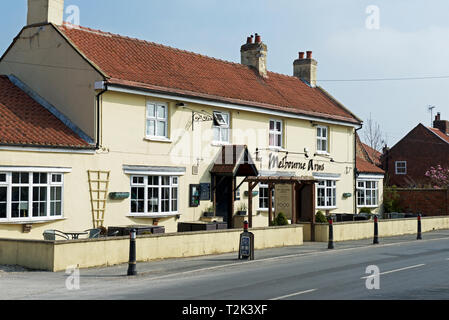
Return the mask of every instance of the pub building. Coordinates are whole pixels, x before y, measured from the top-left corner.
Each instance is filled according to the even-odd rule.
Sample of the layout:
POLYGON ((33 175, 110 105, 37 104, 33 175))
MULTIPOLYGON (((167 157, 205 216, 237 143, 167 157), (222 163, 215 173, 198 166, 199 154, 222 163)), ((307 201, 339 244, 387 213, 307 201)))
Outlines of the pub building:
POLYGON ((63 0, 30 0, 27 23, 0 59, 0 126, 5 129, 0 131, 0 237, 42 239, 42 232, 48 229, 71 230, 132 225, 161 226, 167 232, 178 232, 180 225, 197 222, 218 221, 226 228, 240 228, 247 219, 252 227, 266 226, 282 211, 292 223, 313 220, 318 209, 329 214, 358 212, 356 189, 356 132, 363 122, 316 83, 317 63, 310 52, 301 52, 293 64, 293 76, 267 71, 267 46, 259 35, 250 36, 242 46, 240 63, 229 62, 162 45, 63 22, 63 0))

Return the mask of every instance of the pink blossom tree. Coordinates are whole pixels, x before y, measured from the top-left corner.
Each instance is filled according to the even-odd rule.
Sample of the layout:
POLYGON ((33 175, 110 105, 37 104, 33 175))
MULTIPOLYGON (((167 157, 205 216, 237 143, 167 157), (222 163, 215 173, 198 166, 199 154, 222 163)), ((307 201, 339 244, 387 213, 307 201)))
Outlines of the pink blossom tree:
POLYGON ((425 175, 430 179, 432 186, 436 189, 442 189, 449 188, 449 170, 448 168, 444 168, 440 165, 439 165, 435 167, 432 167, 427 171, 425 175))

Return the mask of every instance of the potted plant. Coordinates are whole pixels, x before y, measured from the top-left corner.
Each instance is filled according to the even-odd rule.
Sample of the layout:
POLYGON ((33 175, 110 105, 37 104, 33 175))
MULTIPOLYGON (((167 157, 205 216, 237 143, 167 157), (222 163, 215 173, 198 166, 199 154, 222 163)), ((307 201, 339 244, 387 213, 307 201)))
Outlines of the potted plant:
POLYGON ((246 216, 247 214, 247 207, 245 203, 241 203, 236 213, 239 216, 246 216))
POLYGON ((211 217, 215 216, 214 207, 212 204, 211 206, 210 206, 203 212, 203 216, 206 217, 211 217))

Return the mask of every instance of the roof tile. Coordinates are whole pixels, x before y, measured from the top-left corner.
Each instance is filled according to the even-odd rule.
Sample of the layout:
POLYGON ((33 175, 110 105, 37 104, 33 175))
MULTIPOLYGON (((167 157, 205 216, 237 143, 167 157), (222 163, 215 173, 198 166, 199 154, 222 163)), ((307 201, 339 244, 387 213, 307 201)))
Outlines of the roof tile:
POLYGON ((173 92, 181 94, 241 103, 247 105, 340 120, 353 123, 360 123, 356 117, 322 92, 321 88, 312 88, 297 78, 268 71, 268 78, 263 78, 253 69, 244 65, 211 58, 206 56, 136 39, 125 37, 87 28, 66 25, 57 27, 87 59, 109 78, 109 82, 140 88, 173 92))
POLYGON ((46 109, 34 100, 23 91, 12 83, 7 76, 0 75, 0 144, 7 145, 22 145, 46 147, 60 147, 83 148, 89 147, 88 143, 82 139, 69 128, 46 109))

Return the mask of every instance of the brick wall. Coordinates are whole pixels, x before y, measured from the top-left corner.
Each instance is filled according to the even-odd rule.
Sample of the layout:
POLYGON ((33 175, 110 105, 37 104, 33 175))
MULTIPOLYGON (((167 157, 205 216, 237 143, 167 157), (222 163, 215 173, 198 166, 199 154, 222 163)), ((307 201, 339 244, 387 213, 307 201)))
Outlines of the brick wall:
POLYGON ((440 165, 445 168, 449 166, 449 144, 444 141, 421 124, 415 128, 405 137, 393 147, 383 159, 383 168, 386 172, 387 176, 386 181, 387 185, 392 186, 394 185, 401 188, 419 187, 420 188, 426 187, 430 184, 430 180, 425 175, 426 171, 435 166, 440 165), (395 172, 395 161, 407 161, 407 175, 397 175, 395 172))
POLYGON ((412 213, 420 213, 426 216, 436 216, 449 215, 449 189, 395 189, 399 195, 399 204, 403 212, 412 213))

